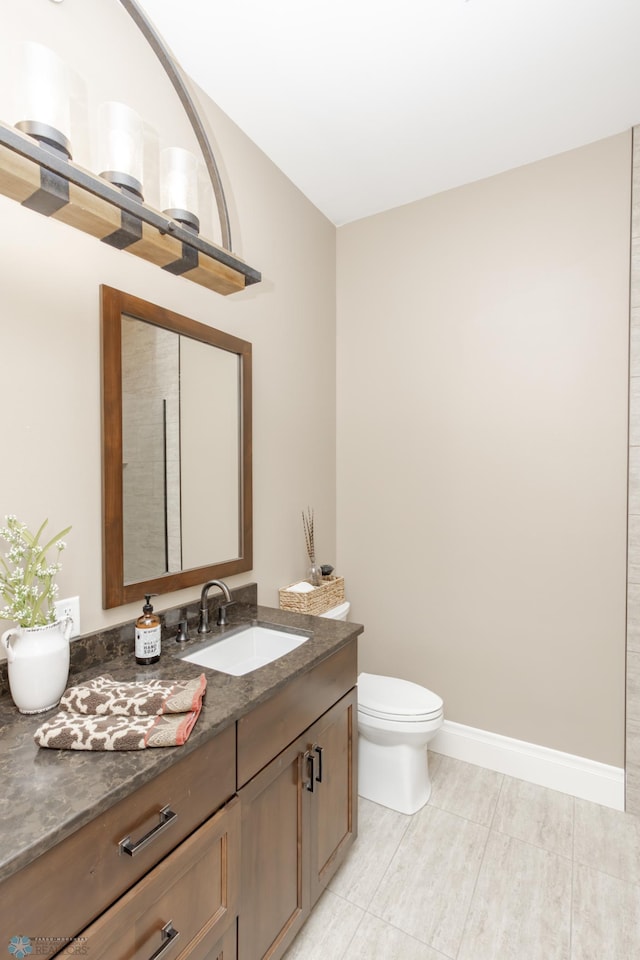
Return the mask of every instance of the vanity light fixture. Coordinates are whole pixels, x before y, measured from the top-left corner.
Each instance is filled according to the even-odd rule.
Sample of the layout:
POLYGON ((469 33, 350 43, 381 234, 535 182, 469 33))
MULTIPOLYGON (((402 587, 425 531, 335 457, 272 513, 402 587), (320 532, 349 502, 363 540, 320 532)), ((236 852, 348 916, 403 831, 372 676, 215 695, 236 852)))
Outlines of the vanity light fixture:
POLYGON ((196 157, 189 151, 176 147, 162 149, 160 156, 161 206, 165 215, 179 222, 195 232, 199 232, 198 203, 198 169, 196 157))
POLYGON ((143 202, 142 163, 143 122, 128 105, 111 102, 100 107, 99 176, 73 163, 69 126, 69 85, 66 68, 55 53, 38 44, 25 45, 26 78, 22 85, 23 115, 15 127, 0 122, 0 192, 25 206, 82 230, 117 248, 124 249, 171 272, 227 296, 261 280, 261 274, 232 253, 228 212, 220 178, 206 133, 179 70, 157 33, 145 18, 135 0, 119 0, 150 43, 170 79, 189 118, 205 161, 217 203, 223 246, 200 237, 197 210, 197 159, 187 151, 173 147, 162 152, 161 165, 166 180, 162 186, 162 213, 143 202))
POLYGON ((125 104, 110 101, 100 105, 98 112, 99 145, 98 152, 98 167, 101 171, 100 176, 142 201, 143 159, 144 128, 142 120, 136 112, 125 104))
POLYGON ((16 127, 45 145, 71 159, 70 126, 70 88, 68 71, 62 60, 49 48, 39 43, 25 41, 21 48, 22 59, 20 75, 18 109, 21 115, 16 127))

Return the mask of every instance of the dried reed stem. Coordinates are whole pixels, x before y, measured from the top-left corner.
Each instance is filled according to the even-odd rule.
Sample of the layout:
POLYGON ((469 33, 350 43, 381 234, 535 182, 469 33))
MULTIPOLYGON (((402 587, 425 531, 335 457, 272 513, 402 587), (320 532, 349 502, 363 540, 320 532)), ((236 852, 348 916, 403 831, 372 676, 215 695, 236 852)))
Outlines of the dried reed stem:
POLYGON ((312 508, 307 508, 307 514, 302 510, 302 517, 303 525, 306 547, 309 559, 312 564, 315 564, 314 524, 314 517, 312 508))

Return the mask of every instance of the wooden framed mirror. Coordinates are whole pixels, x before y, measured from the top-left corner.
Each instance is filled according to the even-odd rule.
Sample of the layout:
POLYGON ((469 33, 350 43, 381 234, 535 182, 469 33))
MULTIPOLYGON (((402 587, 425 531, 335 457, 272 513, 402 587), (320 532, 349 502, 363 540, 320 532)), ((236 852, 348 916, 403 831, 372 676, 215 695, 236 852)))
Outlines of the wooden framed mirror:
POLYGON ((251 343, 105 285, 101 286, 102 351, 103 551, 103 607, 109 608, 141 599, 146 593, 163 594, 252 569, 252 398, 251 343))

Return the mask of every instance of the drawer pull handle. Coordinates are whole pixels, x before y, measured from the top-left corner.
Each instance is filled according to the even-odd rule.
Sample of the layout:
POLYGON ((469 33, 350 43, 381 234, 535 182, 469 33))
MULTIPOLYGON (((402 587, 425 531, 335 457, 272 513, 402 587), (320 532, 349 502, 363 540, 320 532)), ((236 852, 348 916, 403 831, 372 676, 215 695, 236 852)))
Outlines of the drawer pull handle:
POLYGON ((142 837, 138 841, 132 842, 130 835, 120 841, 119 846, 120 853, 124 853, 132 857, 136 855, 150 843, 177 819, 177 814, 172 811, 168 804, 159 811, 160 822, 142 837))
POLYGON ((152 954, 149 960, 159 960, 169 950, 180 934, 173 926, 173 922, 169 921, 162 929, 161 934, 164 941, 160 947, 152 954))
POLYGON ((314 756, 308 749, 303 756, 303 763, 308 764, 309 775, 309 779, 304 781, 303 786, 310 792, 314 792, 314 780, 315 776, 314 771, 314 756))
POLYGON ((316 777, 316 782, 322 783, 323 756, 323 747, 316 744, 313 749, 317 755, 318 759, 318 773, 316 777))

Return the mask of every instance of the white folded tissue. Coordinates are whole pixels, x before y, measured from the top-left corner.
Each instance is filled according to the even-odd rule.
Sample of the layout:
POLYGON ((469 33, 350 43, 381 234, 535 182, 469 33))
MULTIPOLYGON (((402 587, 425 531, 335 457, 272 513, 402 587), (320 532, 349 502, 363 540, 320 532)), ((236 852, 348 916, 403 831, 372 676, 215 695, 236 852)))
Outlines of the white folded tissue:
POLYGON ((306 581, 302 581, 287 588, 288 593, 289 592, 304 593, 314 591, 315 587, 306 581))

